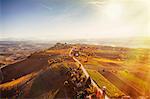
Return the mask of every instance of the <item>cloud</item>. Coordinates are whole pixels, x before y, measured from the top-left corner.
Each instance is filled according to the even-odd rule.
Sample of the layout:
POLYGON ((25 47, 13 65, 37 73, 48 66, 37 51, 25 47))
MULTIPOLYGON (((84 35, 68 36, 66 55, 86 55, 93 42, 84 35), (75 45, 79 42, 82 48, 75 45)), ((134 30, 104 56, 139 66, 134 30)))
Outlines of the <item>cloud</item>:
POLYGON ((93 5, 98 6, 103 5, 107 2, 106 1, 96 0, 94 1, 90 1, 87 3, 93 5))
POLYGON ((44 8, 50 11, 54 9, 53 8, 41 3, 40 5, 44 8))

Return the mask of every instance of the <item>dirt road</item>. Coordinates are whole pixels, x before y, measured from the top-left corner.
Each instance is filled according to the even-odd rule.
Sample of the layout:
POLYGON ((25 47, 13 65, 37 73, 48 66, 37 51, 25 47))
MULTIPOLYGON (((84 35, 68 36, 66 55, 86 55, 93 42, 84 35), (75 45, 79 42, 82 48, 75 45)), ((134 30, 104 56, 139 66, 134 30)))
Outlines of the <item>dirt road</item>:
MULTIPOLYGON (((69 53, 69 57, 70 55, 72 57, 74 61, 78 63, 78 67, 79 65, 80 67, 87 78, 89 78, 90 76, 86 70, 83 65, 78 59, 71 55, 71 53, 73 50, 72 48, 69 53)), ((91 77, 91 81, 92 86, 93 86, 100 92, 101 92, 102 95, 102 91, 98 86, 93 80, 91 77)), ((109 99, 110 98, 106 95, 105 94, 105 99, 109 99)))

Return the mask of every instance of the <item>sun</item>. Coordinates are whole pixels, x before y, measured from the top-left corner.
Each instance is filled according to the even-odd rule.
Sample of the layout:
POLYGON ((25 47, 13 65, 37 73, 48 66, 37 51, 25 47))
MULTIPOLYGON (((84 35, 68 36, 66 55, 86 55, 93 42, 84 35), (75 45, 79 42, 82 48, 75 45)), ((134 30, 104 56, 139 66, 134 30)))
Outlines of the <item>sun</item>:
POLYGON ((122 4, 120 3, 111 2, 111 3, 105 5, 103 9, 103 12, 104 16, 110 19, 115 20, 121 18, 123 14, 123 10, 124 12, 122 4))

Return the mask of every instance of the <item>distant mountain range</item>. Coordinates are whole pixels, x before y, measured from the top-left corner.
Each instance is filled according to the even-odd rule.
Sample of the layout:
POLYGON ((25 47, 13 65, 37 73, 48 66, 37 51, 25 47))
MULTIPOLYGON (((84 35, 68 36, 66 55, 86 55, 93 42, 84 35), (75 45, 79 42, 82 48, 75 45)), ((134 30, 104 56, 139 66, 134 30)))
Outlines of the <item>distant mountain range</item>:
POLYGON ((150 38, 123 38, 119 39, 117 38, 115 39, 87 39, 89 40, 85 39, 75 40, 66 41, 66 42, 73 43, 80 43, 89 44, 100 45, 104 45, 116 47, 122 47, 137 48, 150 48, 150 38))
POLYGON ((29 42, 31 43, 32 41, 32 44, 42 43, 45 44, 43 43, 48 44, 55 44, 59 42, 62 43, 76 43, 87 44, 102 45, 112 46, 115 47, 115 46, 118 47, 122 47, 137 48, 150 48, 150 38, 146 37, 140 37, 138 38, 115 38, 111 39, 113 38, 109 38, 103 39, 105 38, 95 39, 81 39, 67 40, 63 40, 47 41, 39 41, 41 40, 37 41, 39 40, 33 41, 35 40, 31 41, 33 40, 24 41, 26 40, 22 41, 20 41, 16 40, 18 41, 12 40, 13 41, 9 40, 8 41, 4 40, 0 40, 0 43, 4 43, 8 44, 9 43, 11 44, 20 42, 25 43, 29 43, 29 42))

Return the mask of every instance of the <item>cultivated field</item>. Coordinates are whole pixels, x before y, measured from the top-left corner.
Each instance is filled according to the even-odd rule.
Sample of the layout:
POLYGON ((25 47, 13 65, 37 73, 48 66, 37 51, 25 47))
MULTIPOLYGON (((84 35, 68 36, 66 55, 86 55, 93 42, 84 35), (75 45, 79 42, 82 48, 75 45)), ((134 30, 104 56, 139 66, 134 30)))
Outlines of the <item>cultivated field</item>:
POLYGON ((101 88, 101 86, 106 86, 108 95, 114 97, 117 95, 121 96, 123 92, 123 94, 128 95, 134 98, 141 97, 149 97, 150 93, 150 83, 149 85, 150 77, 150 72, 149 74, 150 68, 150 49, 140 49, 123 48, 119 47, 101 46, 96 46, 92 45, 88 46, 85 45, 80 48, 80 55, 78 58, 90 72, 89 72, 93 78, 98 84, 101 88), (101 79, 105 79, 108 81, 101 83, 103 82, 99 80, 101 79), (110 88, 117 89, 117 91, 115 90, 113 90, 110 88), (115 86, 115 88, 112 87, 115 86), (109 86, 108 84, 109 82, 109 86))
POLYGON ((117 98, 122 96, 127 95, 135 99, 142 97, 146 98, 150 97, 150 83, 149 85, 150 79, 150 49, 135 49, 118 47, 102 46, 95 45, 75 44, 64 44, 58 43, 52 47, 48 49, 33 53, 24 60, 7 66, 1 69, 3 77, 0 86, 0 90, 2 90, 1 94, 1 98, 5 98, 7 97, 12 98, 16 97, 31 98, 46 98, 44 99, 51 98, 64 98, 68 97, 72 98, 72 94, 70 94, 72 90, 64 88, 64 81, 68 79, 66 73, 72 68, 78 67, 76 63, 69 55, 69 51, 74 47, 79 55, 75 57, 81 62, 88 72, 90 76, 96 83, 100 88, 106 85, 106 95, 112 98, 117 98))

